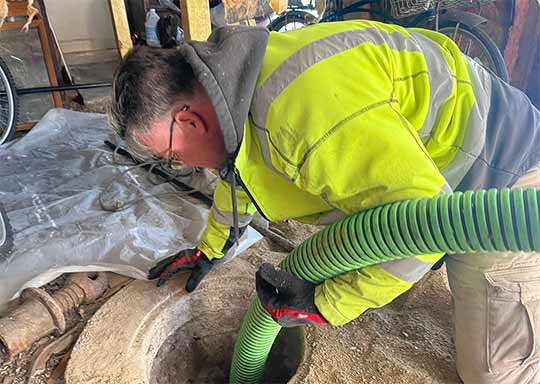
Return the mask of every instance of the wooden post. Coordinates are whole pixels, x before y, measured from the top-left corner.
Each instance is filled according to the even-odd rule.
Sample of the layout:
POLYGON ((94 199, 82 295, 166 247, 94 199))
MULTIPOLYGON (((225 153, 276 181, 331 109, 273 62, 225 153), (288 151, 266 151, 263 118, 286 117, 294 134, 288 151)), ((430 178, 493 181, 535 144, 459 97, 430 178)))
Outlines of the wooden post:
POLYGON ((210 16, 209 5, 209 1, 193 0, 181 0, 182 25, 184 32, 186 41, 191 40, 203 41, 207 39, 211 32, 210 16))
MULTIPOLYGON (((54 59, 51 53, 44 22, 42 16, 38 13, 32 22, 29 27, 37 29, 44 60, 50 85, 53 86, 58 86, 58 81, 53 61, 54 59)), ((21 16, 26 17, 27 13, 26 7, 26 3, 16 2, 9 2, 9 11, 8 16, 20 17, 21 16)), ((3 29, 19 29, 24 25, 25 21, 16 21, 14 22, 6 22, 3 27, 3 29)), ((63 107, 61 95, 59 92, 53 92, 52 95, 55 107, 59 108, 63 107)))
MULTIPOLYGON (((41 19, 37 27, 40 41, 49 79, 51 86, 57 86, 58 82, 55 69, 53 62, 53 57, 50 48, 48 39, 47 34, 43 20, 41 19)), ((63 104, 60 92, 53 92, 52 94, 54 103, 57 108, 63 107, 63 104)))
MULTIPOLYGON (((225 15, 225 20, 227 24, 235 24, 241 22, 245 22, 249 23, 254 17, 266 15, 272 12, 271 0, 223 0, 225 15)), ((286 1, 276 1, 279 2, 284 3, 286 9, 286 1)))
MULTIPOLYGON (((540 52, 538 48, 538 40, 540 37, 540 29, 538 26, 538 19, 540 16, 540 4, 533 2, 529 2, 526 0, 518 0, 516 3, 516 11, 514 23, 510 29, 508 41, 507 45, 504 51, 504 56, 508 67, 511 80, 511 84, 523 90, 527 90, 531 81, 538 78, 533 72, 534 64, 538 59, 540 52)), ((538 99, 538 90, 537 91, 536 97, 529 95, 534 99, 538 99)), ((537 84, 534 84, 533 88, 539 89, 537 84)))
POLYGON ((121 57, 124 57, 127 53, 132 47, 132 44, 129 26, 124 0, 111 0, 109 1, 111 12, 112 20, 117 42, 118 51, 121 57))

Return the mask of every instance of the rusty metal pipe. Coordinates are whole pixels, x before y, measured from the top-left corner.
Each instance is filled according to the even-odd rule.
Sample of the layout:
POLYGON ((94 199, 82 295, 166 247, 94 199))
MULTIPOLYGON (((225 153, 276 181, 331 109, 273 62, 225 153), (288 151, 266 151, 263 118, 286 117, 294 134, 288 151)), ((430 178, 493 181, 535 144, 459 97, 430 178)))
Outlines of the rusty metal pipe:
POLYGON ((0 320, 0 343, 4 352, 10 360, 18 353, 26 349, 42 336, 35 335, 46 335, 50 334, 58 329, 54 321, 42 303, 37 300, 30 299, 25 302, 6 317, 0 320))
POLYGON ((63 333, 66 329, 65 314, 73 310, 83 303, 90 303, 100 297, 108 289, 107 277, 105 273, 74 273, 69 276, 64 287, 50 295, 44 289, 28 288, 21 293, 21 305, 13 310, 6 316, 0 319, 0 350, 9 360, 31 346, 36 341, 54 332, 63 333))

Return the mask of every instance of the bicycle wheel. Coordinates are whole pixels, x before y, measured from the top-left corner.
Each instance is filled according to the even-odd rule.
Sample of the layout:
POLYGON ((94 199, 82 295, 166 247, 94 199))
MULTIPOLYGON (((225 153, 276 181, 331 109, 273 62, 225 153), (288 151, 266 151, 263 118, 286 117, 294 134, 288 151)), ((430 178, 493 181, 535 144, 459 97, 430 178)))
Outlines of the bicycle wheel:
POLYGON ((0 203, 0 262, 6 260, 10 254, 12 250, 13 244, 13 235, 11 227, 7 218, 7 214, 0 203))
POLYGON ((508 82, 508 72, 502 54, 492 39, 483 31, 479 28, 469 26, 465 24, 452 21, 443 21, 439 28, 439 32, 444 34, 453 39, 463 52, 477 62, 481 64, 504 81, 508 82))
POLYGON ((0 145, 13 138, 16 126, 18 109, 18 100, 15 88, 15 83, 6 63, 0 57, 0 145))
POLYGON ((305 27, 306 26, 315 22, 316 18, 313 14, 303 11, 289 11, 278 17, 271 22, 268 27, 269 30, 279 32, 284 32, 305 27))

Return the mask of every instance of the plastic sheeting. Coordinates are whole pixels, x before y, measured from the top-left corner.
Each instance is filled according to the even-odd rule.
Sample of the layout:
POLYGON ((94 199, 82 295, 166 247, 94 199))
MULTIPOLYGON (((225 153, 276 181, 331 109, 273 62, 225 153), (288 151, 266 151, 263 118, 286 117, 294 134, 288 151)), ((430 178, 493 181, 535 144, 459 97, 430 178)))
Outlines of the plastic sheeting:
MULTIPOLYGON (((208 211, 206 207, 190 197, 181 196, 168 182, 157 185, 150 182, 147 171, 139 168, 123 173, 129 167, 114 165, 112 152, 103 144, 104 140, 116 141, 108 125, 106 115, 81 113, 60 109, 55 109, 48 112, 31 132, 14 144, 0 148, 0 198, 13 232, 13 250, 9 253, 0 254, 0 307, 27 286, 40 286, 65 272, 107 270, 114 271, 137 278, 146 278, 147 272, 158 260, 184 249, 194 246, 204 230, 208 211), (116 212, 104 211, 100 202, 100 193, 102 203, 119 202, 124 204, 125 209, 116 212)), ((261 237, 250 227, 235 253, 241 252, 261 237)), ((208 171, 201 177, 211 183, 208 171)), ((201 185, 201 178, 193 182, 201 185)))

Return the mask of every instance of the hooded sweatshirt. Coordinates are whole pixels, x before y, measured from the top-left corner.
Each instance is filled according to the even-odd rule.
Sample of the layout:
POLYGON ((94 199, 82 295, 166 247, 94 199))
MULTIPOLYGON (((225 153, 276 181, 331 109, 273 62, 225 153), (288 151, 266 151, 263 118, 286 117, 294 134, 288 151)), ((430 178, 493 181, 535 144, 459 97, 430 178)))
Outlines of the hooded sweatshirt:
MULTIPOLYGON (((220 170, 221 179, 217 186, 207 228, 198 246, 210 259, 220 258, 229 251, 248 224, 255 210, 271 221, 293 218, 304 222, 326 224, 353 213, 394 201, 432 196, 452 190, 510 185, 540 159, 538 127, 538 111, 529 107, 517 126, 510 127, 501 103, 525 104, 522 94, 492 77, 486 70, 463 55, 450 39, 433 31, 411 30, 369 21, 353 21, 321 24, 285 33, 276 33, 253 27, 226 27, 216 30, 206 42, 191 42, 181 49, 210 97, 217 114, 229 158, 220 170)), ((316 288, 316 304, 325 318, 335 325, 345 323, 370 308, 386 304, 417 281, 443 255, 435 254, 372 266, 327 281, 316 288)))

